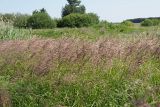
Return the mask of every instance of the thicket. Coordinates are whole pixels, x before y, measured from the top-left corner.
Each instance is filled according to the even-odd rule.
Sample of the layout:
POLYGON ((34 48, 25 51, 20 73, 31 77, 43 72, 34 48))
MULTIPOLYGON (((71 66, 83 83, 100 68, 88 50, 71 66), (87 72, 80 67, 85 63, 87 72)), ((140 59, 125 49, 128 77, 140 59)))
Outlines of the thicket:
POLYGON ((40 11, 35 10, 32 15, 27 21, 27 26, 32 28, 35 29, 51 28, 52 28, 56 27, 56 23, 49 15, 46 11, 45 9, 41 9, 40 11))
POLYGON ((84 5, 80 5, 81 1, 79 0, 67 0, 68 4, 66 4, 64 8, 62 10, 62 17, 66 16, 73 13, 77 13, 84 14, 86 10, 85 6, 84 5))
POLYGON ((158 19, 145 19, 141 24, 141 26, 156 26, 160 25, 160 20, 158 19))
POLYGON ((94 25, 99 23, 99 19, 98 15, 97 15, 93 13, 87 13, 83 14, 79 13, 72 13, 59 19, 52 19, 49 15, 45 9, 39 9, 41 10, 37 10, 33 11, 32 15, 22 14, 19 13, 15 14, 8 14, 0 15, 1 19, 4 22, 8 22, 12 24, 13 24, 14 27, 19 28, 28 28, 39 29, 43 29, 59 27, 72 27, 70 28, 77 27, 86 27, 94 25))
POLYGON ((159 44, 160 40, 153 36, 150 38, 137 38, 133 40, 123 38, 115 39, 113 38, 101 39, 96 42, 89 42, 77 39, 70 39, 66 38, 57 40, 40 40, 18 41, 5 41, 1 43, 0 52, 0 65, 1 69, 0 74, 0 107, 61 107, 65 106, 70 107, 144 107, 140 105, 146 105, 146 107, 158 107, 160 96, 160 92, 159 88, 160 84, 160 67, 159 44))
POLYGON ((134 23, 130 21, 123 21, 121 24, 125 26, 132 27, 134 26, 134 23))
POLYGON ((60 20, 59 20, 57 25, 59 26, 57 27, 73 27, 71 28, 78 27, 86 27, 99 23, 99 17, 95 14, 91 13, 85 14, 77 14, 79 13, 73 14, 73 13, 64 17, 60 20))
POLYGON ((56 26, 56 21, 50 17, 46 10, 43 7, 42 9, 33 11, 33 14, 31 15, 16 13, 18 14, 2 14, 0 15, 1 21, 11 23, 9 24, 13 24, 14 27, 19 28, 31 28, 35 29, 50 28, 55 28, 56 26))
POLYGON ((13 22, 14 27, 21 28, 27 28, 28 26, 27 27, 27 22, 30 17, 30 15, 24 14, 16 14, 15 18, 13 22))
POLYGON ((32 31, 31 30, 23 29, 16 29, 13 25, 13 24, 9 22, 5 22, 2 20, 0 20, 0 40, 15 40, 19 39, 17 40, 24 39, 28 39, 32 38, 32 31))

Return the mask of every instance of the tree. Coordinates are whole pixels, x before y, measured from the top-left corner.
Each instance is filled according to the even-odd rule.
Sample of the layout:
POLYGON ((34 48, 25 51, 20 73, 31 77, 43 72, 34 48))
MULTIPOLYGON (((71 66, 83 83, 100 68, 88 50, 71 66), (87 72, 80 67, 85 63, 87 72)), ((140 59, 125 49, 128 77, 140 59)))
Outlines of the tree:
POLYGON ((70 28, 79 27, 86 27, 91 26, 95 24, 99 23, 99 17, 95 14, 91 13, 87 14, 71 13, 73 14, 70 14, 62 18, 62 20, 58 21, 58 27, 72 27, 70 28))
POLYGON ((15 28, 16 27, 21 28, 26 28, 27 26, 27 20, 28 20, 30 16, 26 14, 22 14, 18 13, 14 16, 16 17, 13 24, 15 28))
POLYGON ((133 27, 134 25, 134 23, 130 21, 124 21, 120 24, 122 25, 130 27, 133 27))
POLYGON ((7 13, 2 15, 2 20, 5 22, 13 22, 15 19, 15 15, 13 14, 7 13))
POLYGON ((81 2, 80 0, 67 0, 68 3, 73 6, 79 6, 81 2))
POLYGON ((151 19, 145 19, 141 24, 141 26, 153 26, 153 23, 151 19))
POLYGON ((43 8, 39 10, 41 11, 39 12, 43 13, 47 13, 46 9, 43 8))
POLYGON ((33 14, 42 13, 47 13, 46 9, 43 8, 39 10, 35 10, 31 13, 33 14))
POLYGON ((51 28, 52 28, 56 27, 56 23, 49 15, 45 9, 42 9, 38 11, 37 10, 33 11, 33 12, 32 16, 28 19, 27 24, 28 27, 32 27, 34 29, 51 28))
POLYGON ((85 10, 85 6, 84 5, 80 5, 81 1, 79 0, 67 0, 68 4, 66 4, 64 8, 62 10, 62 17, 66 16, 72 13, 79 13, 84 14, 86 9, 85 10))

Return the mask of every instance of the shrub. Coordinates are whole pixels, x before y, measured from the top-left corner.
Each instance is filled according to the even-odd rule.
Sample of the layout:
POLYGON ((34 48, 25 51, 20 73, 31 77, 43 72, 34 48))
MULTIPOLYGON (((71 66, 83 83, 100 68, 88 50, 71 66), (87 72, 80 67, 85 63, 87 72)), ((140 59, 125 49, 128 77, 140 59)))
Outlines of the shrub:
POLYGON ((61 27, 73 27, 71 28, 76 27, 87 27, 98 23, 99 22, 99 18, 96 14, 91 13, 87 14, 71 14, 66 16, 62 18, 63 19, 58 21, 58 26, 61 27))
POLYGON ((144 20, 141 24, 141 26, 153 26, 153 21, 151 19, 148 19, 144 20))
POLYGON ((6 14, 2 14, 1 17, 1 19, 5 22, 13 22, 15 19, 15 14, 11 14, 7 13, 6 14))
POLYGON ((121 24, 125 26, 132 27, 135 25, 130 21, 123 21, 121 24))
POLYGON ((62 27, 62 19, 61 18, 58 18, 56 19, 55 20, 57 24, 57 27, 62 27))
POLYGON ((27 26, 27 20, 28 20, 30 16, 28 15, 17 14, 13 24, 15 28, 16 27, 21 28, 26 28, 27 26))
POLYGON ((93 24, 98 24, 99 22, 99 16, 98 18, 97 14, 93 13, 88 13, 87 15, 89 16, 92 23, 93 24))
POLYGON ((99 29, 103 28, 104 30, 104 28, 107 29, 108 29, 108 27, 110 23, 104 20, 101 21, 97 24, 93 26, 94 28, 99 29))
POLYGON ((141 26, 155 26, 160 25, 160 20, 158 19, 148 19, 144 20, 141 24, 141 26))
POLYGON ((32 31, 31 30, 17 29, 14 28, 12 23, 1 21, 0 22, 0 40, 17 40, 24 39, 28 39, 32 38, 32 31))
POLYGON ((49 13, 38 12, 40 13, 36 13, 34 14, 28 19, 27 24, 28 27, 32 27, 34 29, 39 29, 48 28, 52 28, 56 27, 56 22, 47 14, 49 13))
POLYGON ((158 19, 152 19, 153 26, 156 26, 160 24, 160 20, 158 19))

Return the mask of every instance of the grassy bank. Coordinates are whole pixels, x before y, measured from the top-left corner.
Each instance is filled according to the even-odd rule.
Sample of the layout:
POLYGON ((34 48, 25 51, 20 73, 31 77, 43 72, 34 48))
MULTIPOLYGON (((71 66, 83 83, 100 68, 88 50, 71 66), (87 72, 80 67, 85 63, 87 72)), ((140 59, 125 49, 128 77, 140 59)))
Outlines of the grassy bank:
POLYGON ((159 90, 160 82, 160 47, 159 49, 160 41, 156 36, 152 38, 148 38, 132 40, 124 39, 114 39, 112 38, 99 40, 95 42, 90 42, 77 39, 56 39, 58 40, 44 39, 21 40, 13 41, 5 41, 1 42, 0 53, 1 54, 0 61, 0 104, 5 106, 22 107, 67 107, 100 107, 104 106, 109 107, 127 107, 147 105, 156 106, 159 104, 160 96, 160 88, 159 90))
POLYGON ((145 28, 140 27, 122 28, 117 27, 113 29, 97 26, 86 28, 67 28, 31 30, 27 29, 15 29, 12 25, 5 23, 0 23, 0 65, 0 107, 151 107, 160 107, 160 37, 159 29, 154 27, 154 28, 149 27, 145 28))

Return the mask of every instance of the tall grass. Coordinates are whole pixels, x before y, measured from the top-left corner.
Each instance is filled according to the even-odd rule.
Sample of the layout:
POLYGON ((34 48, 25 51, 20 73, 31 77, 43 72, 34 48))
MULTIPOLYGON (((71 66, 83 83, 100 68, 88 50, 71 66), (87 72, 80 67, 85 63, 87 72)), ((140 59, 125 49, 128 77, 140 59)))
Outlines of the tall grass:
POLYGON ((0 94, 0 104, 4 106, 21 107, 135 107, 141 107, 158 106, 160 99, 160 61, 160 42, 158 37, 154 36, 152 38, 148 37, 141 39, 138 38, 134 40, 109 38, 97 40, 96 42, 89 42, 85 40, 64 38, 55 40, 47 39, 18 40, 14 41, 3 41, 0 45, 0 66, 1 70, 0 73, 0 94))
POLYGON ((130 28, 126 27, 122 28, 120 27, 110 28, 104 26, 104 25, 102 26, 95 27, 81 28, 64 28, 46 29, 34 29, 33 31, 33 35, 38 35, 38 37, 44 38, 48 38, 55 39, 68 37, 69 38, 76 38, 94 41, 103 38, 121 38, 119 39, 124 38, 130 39, 139 38, 151 37, 153 36, 160 37, 160 29, 157 27, 149 27, 145 28, 139 27, 130 28), (125 32, 120 32, 120 29, 123 29, 124 31, 125 32))
POLYGON ((0 40, 17 40, 24 39, 28 39, 32 38, 32 31, 31 30, 23 29, 14 28, 12 22, 8 21, 9 22, 5 22, 2 20, 0 20, 0 40))

